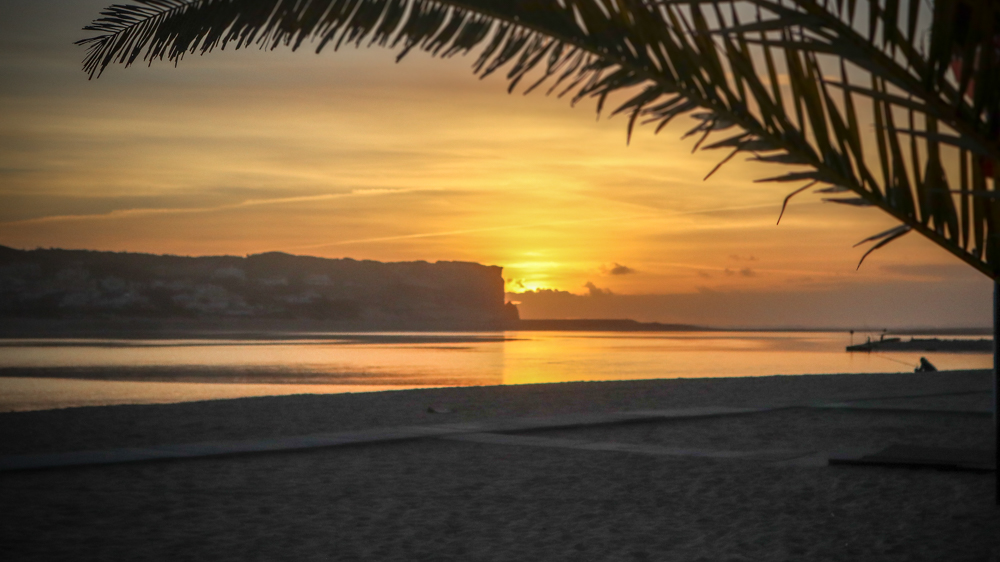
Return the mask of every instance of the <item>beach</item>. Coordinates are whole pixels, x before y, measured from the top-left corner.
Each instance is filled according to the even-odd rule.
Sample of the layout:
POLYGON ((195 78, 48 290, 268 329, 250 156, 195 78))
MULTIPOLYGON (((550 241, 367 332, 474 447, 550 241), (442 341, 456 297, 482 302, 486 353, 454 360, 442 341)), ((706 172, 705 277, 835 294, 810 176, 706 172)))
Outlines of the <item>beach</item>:
POLYGON ((173 404, 97 407, 0 414, 0 454, 9 455, 156 446, 224 440, 247 440, 377 428, 489 422, 536 417, 698 407, 773 408, 759 413, 535 431, 536 445, 429 439, 264 454, 0 473, 0 501, 5 506, 0 540, 10 560, 113 559, 174 560, 997 560, 1000 555, 1000 510, 994 504, 994 474, 985 473, 856 466, 802 466, 747 456, 729 458, 644 454, 641 447, 723 451, 803 450, 818 451, 903 444, 992 448, 990 374, 985 371, 655 380, 427 389, 359 394, 286 396, 173 404), (545 446, 563 441, 617 443, 632 447, 617 451, 545 446), (848 402, 858 408, 817 408, 804 406, 848 402))

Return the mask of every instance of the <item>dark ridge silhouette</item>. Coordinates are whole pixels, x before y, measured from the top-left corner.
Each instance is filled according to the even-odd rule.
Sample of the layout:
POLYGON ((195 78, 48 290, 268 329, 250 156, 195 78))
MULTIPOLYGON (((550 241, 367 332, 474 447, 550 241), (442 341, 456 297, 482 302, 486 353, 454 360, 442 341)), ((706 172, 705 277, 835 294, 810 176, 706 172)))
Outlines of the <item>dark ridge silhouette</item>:
POLYGON ((241 330, 501 330, 507 320, 517 318, 516 308, 504 302, 503 268, 464 262, 407 262, 391 263, 298 256, 275 252, 240 257, 228 256, 196 257, 54 249, 20 250, 0 246, 0 333, 8 335, 60 332, 215 329, 241 330))
POLYGON ((707 328, 692 325, 680 324, 664 324, 657 322, 646 323, 628 319, 538 319, 534 320, 520 320, 510 325, 510 329, 530 331, 620 331, 624 332, 645 331, 703 331, 707 328))

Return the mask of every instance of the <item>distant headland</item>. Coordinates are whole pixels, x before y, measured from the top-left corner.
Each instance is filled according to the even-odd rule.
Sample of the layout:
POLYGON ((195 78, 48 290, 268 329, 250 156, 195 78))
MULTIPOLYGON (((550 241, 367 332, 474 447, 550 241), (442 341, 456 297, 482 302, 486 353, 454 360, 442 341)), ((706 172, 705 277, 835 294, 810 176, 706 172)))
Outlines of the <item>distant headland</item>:
MULTIPOLYGON (((502 267, 468 262, 446 261, 383 262, 345 258, 331 259, 274 252, 252 255, 191 257, 135 253, 53 249, 19 250, 0 245, 0 337, 210 337, 223 333, 233 337, 311 332, 558 331, 667 332, 735 330, 725 328, 619 319, 520 319, 516 305, 505 301, 502 267)), ((931 329, 887 332, 892 334, 989 335, 990 329, 931 329)), ((767 331, 812 331, 798 327, 767 331)), ((843 328, 826 328, 819 331, 848 331, 843 328)), ((742 327, 734 331, 757 331, 742 327)))
POLYGON ((699 326, 683 324, 665 324, 657 322, 639 322, 635 320, 623 319, 522 319, 509 324, 509 329, 528 331, 608 331, 631 332, 696 331, 706 331, 712 329, 699 326))
POLYGON ((505 303, 502 268, 465 262, 403 262, 393 263, 298 256, 275 252, 245 256, 183 257, 179 256, 54 249, 21 250, 0 246, 0 334, 8 336, 51 335, 95 333, 180 333, 190 331, 374 331, 401 330, 499 330, 518 318, 515 305, 505 303))
POLYGON ((0 246, 0 337, 26 337, 103 335, 120 337, 141 336, 181 337, 225 333, 244 337, 271 332, 420 331, 690 331, 706 329, 697 326, 616 319, 578 319, 520 320, 516 305, 505 302, 501 267, 467 262, 385 262, 319 258, 274 252, 254 255, 193 257, 117 252, 52 249, 21 250, 0 246))

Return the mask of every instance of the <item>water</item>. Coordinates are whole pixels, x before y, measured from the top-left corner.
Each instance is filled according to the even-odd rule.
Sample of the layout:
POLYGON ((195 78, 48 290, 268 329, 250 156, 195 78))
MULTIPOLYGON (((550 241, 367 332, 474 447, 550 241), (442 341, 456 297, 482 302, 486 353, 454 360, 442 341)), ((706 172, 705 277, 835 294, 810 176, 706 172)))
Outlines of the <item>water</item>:
POLYGON ((260 340, 223 339, 131 340, 85 339, 4 340, 0 347, 0 411, 32 410, 74 406, 134 403, 158 403, 285 394, 358 392, 446 386, 495 385, 696 377, 751 376, 912 371, 923 355, 940 369, 978 369, 992 367, 991 353, 848 353, 843 349, 851 342, 848 334, 820 332, 687 332, 647 333, 595 332, 508 332, 472 334, 433 333, 333 334, 286 335, 260 340))

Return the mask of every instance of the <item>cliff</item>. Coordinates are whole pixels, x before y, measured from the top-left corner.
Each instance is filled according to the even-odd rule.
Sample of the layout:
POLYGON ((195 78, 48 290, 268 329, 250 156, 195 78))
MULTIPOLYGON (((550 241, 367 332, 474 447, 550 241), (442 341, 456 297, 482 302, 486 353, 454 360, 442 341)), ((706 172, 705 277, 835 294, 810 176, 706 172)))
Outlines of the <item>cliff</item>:
POLYGON ((322 258, 273 253, 244 256, 195 257, 51 249, 26 251, 0 246, 0 321, 4 335, 32 332, 146 328, 150 329, 319 330, 445 330, 500 329, 511 312, 504 304, 502 268, 464 262, 412 262, 390 263, 322 258))

